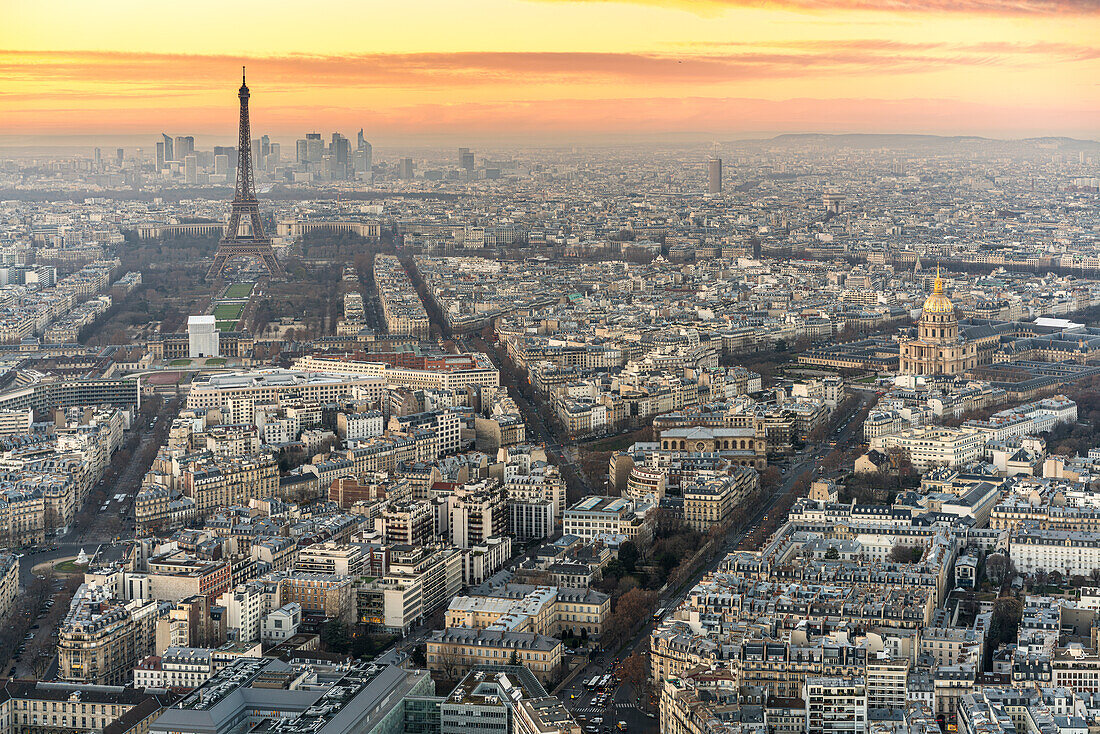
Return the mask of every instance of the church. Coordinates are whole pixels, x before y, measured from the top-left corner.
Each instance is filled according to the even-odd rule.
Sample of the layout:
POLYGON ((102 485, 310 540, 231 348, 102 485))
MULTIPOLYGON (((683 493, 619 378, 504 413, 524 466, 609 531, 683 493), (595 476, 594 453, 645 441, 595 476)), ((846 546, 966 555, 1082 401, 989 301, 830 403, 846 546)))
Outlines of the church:
POLYGON ((978 346, 976 342, 960 335, 959 323, 953 303, 944 294, 943 280, 937 271, 933 293, 925 301, 922 314, 917 325, 917 338, 903 341, 900 347, 900 372, 904 374, 925 375, 960 375, 978 366, 978 346))

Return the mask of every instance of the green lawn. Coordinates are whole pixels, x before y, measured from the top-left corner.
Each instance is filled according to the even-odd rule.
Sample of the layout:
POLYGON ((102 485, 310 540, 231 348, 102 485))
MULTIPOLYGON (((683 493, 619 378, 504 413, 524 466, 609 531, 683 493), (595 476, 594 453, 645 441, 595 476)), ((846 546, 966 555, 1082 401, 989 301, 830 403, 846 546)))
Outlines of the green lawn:
POLYGON ((226 290, 225 297, 231 299, 247 298, 250 295, 255 283, 250 282, 246 283, 235 283, 230 285, 226 290))
POLYGON ((225 332, 236 331, 238 322, 234 320, 229 321, 220 321, 216 322, 216 328, 220 331, 225 332))
POLYGON ((169 363, 172 366, 187 366, 191 364, 191 359, 182 358, 173 360, 169 363))
POLYGON ((226 364, 227 360, 224 358, 218 357, 213 358, 207 358, 205 362, 206 366, 221 366, 226 364))
POLYGON ((227 320, 238 320, 243 310, 243 304, 220 304, 214 307, 213 315, 220 321, 227 320))
POLYGON ((77 566, 72 560, 68 560, 56 564, 53 568, 54 571, 60 574, 82 574, 86 572, 88 568, 88 565, 82 566, 77 566))

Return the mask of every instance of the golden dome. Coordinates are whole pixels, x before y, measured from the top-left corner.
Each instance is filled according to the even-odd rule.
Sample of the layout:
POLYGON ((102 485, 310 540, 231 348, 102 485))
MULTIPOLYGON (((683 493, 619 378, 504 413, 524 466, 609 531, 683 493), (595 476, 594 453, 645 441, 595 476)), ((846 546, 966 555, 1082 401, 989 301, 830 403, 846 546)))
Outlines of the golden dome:
POLYGON ((954 313, 954 307, 951 301, 943 293, 944 288, 942 279, 937 268, 937 276, 934 282, 934 289, 933 294, 928 297, 924 303, 923 308, 924 313, 954 313))

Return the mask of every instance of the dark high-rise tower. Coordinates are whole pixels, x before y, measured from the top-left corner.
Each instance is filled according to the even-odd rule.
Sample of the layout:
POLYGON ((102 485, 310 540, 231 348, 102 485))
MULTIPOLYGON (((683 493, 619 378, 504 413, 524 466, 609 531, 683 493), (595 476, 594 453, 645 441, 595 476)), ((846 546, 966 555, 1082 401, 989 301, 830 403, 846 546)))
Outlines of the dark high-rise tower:
POLYGON ((708 194, 717 195, 722 193, 722 159, 715 156, 708 160, 708 194))
POLYGON ((238 155, 235 192, 229 222, 208 275, 208 279, 220 278, 228 260, 240 256, 251 257, 259 261, 271 277, 281 277, 283 272, 274 255, 270 239, 266 236, 259 213, 253 178, 249 116, 248 108, 249 90, 245 83, 242 66, 242 85, 239 90, 240 112, 238 155), (244 235, 240 232, 243 217, 248 230, 244 235))

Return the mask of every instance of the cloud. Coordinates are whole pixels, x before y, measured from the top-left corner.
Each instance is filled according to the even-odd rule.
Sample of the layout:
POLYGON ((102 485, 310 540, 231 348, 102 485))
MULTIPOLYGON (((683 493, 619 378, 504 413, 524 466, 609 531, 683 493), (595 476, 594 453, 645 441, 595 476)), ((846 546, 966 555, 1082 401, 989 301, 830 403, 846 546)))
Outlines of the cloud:
POLYGON ((0 51, 0 134, 145 132, 163 127, 219 135, 234 128, 240 63, 247 63, 254 97, 254 119, 267 130, 288 134, 322 125, 338 129, 368 125, 391 131, 496 133, 588 131, 887 130, 986 132, 1045 121, 1050 132, 1088 131, 1084 115, 1095 115, 1096 99, 1067 95, 1063 105, 1016 103, 1011 82, 1018 71, 1039 69, 1044 80, 1092 80, 1100 44, 910 41, 873 38, 835 40, 737 42, 692 45, 664 53, 498 53, 494 52, 342 55, 296 54, 244 58, 227 55, 146 54, 91 51, 0 51), (1001 70, 987 78, 1005 81, 1003 105, 972 105, 935 98, 959 93, 915 75, 947 71, 966 73, 980 68, 1001 70), (795 89, 817 88, 845 99, 767 101, 736 96, 766 94, 745 83, 766 80, 775 97, 795 89), (898 97, 922 98, 919 103, 871 99, 852 101, 887 77, 898 97), (811 80, 784 87, 785 80, 811 80))
POLYGON ((11 84, 22 84, 28 96, 91 93, 80 87, 97 86, 104 95, 133 96, 198 93, 235 88, 238 65, 248 63, 251 79, 269 95, 338 88, 423 90, 542 83, 583 84, 618 82, 713 84, 768 78, 870 73, 920 73, 965 66, 1023 66, 1039 63, 1082 61, 1100 58, 1100 47, 1053 43, 981 43, 899 42, 883 39, 852 39, 848 40, 709 44, 692 47, 684 53, 586 52, 479 52, 339 55, 293 54, 245 58, 223 55, 149 54, 93 51, 0 51, 0 75, 11 84))
MULTIPOLYGON (((1100 0, 582 0, 588 2, 622 2, 669 7, 701 14, 712 14, 726 9, 743 8, 762 8, 817 13, 844 11, 866 11, 898 13, 1005 15, 1090 15, 1100 13, 1100 0)), ((575 2, 578 0, 544 0, 551 2, 575 2)))

